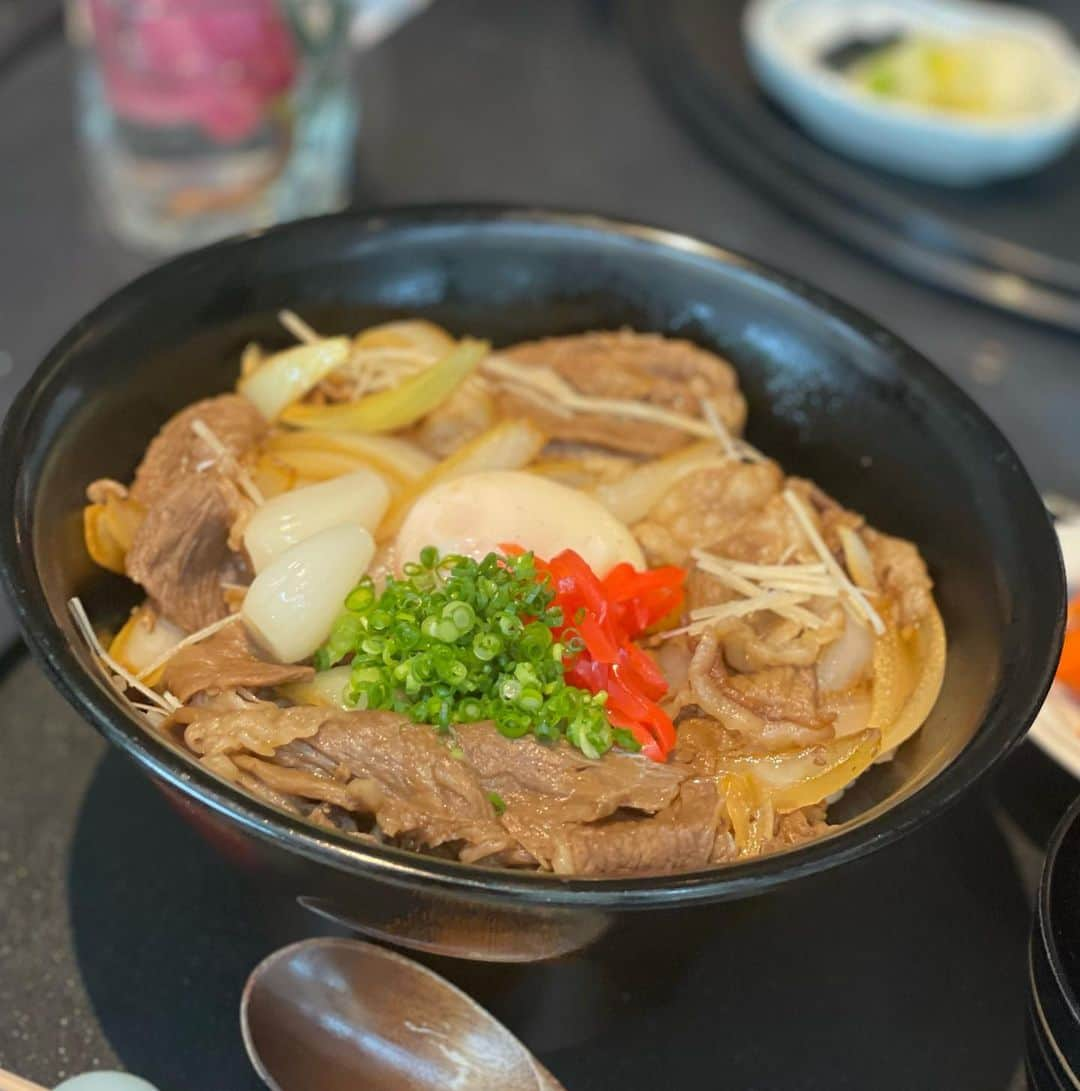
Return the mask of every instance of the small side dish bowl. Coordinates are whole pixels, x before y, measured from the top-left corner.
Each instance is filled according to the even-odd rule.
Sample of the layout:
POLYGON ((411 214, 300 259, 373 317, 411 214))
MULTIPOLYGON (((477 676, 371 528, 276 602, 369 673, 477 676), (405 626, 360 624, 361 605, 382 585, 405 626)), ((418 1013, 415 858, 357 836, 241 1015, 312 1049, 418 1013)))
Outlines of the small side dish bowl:
POLYGON ((1027 1071, 1031 1091, 1047 1091, 1080 1085, 1080 800, 1071 806, 1051 837, 1037 900, 1029 951, 1029 1003, 1027 1037, 1027 1071))
POLYGON ((1037 170, 1064 152, 1075 138, 1080 122, 1080 56, 1064 28, 1052 18, 1017 7, 951 0, 752 0, 744 15, 743 32, 750 63, 764 90, 819 141, 850 157, 914 179, 951 186, 972 186, 1037 170), (1035 51, 1046 94, 1041 107, 1021 115, 989 116, 961 114, 885 98, 861 87, 827 62, 836 52, 854 44, 921 35, 954 41, 975 36, 1014 40, 1035 51))
MULTIPOLYGON (((140 765, 235 864, 274 881, 313 910, 395 943, 464 957, 511 961, 552 957, 589 944, 628 910, 666 915, 688 906, 750 896, 854 860, 891 842, 941 811, 1009 751, 1031 724, 1050 683, 1063 631, 1064 582, 1057 542, 1041 499, 1006 440, 969 399, 925 359, 873 322, 807 285, 686 236, 592 217, 485 207, 434 207, 326 217, 223 243, 173 260, 120 291, 75 326, 38 368, 8 414, 0 443, 0 464, 13 468, 0 483, 0 567, 27 642, 58 688, 85 719, 140 765), (287 306, 325 330, 354 329, 393 317, 418 316, 504 344, 539 336, 628 326, 692 339, 732 360, 749 405, 748 440, 886 529, 917 541, 933 576, 950 643, 943 690, 929 719, 889 763, 871 767, 834 809, 835 831, 803 847, 720 868, 631 878, 577 879, 468 865, 318 828, 257 800, 211 774, 141 722, 104 680, 73 626, 65 603, 78 594, 94 618, 115 623, 133 602, 130 584, 91 565, 83 544, 81 516, 86 484, 98 476, 127 478, 158 427, 179 407, 232 386, 240 351, 246 342, 282 343, 275 313, 287 306)), ((657 923, 651 931, 666 943, 681 931, 657 923)))

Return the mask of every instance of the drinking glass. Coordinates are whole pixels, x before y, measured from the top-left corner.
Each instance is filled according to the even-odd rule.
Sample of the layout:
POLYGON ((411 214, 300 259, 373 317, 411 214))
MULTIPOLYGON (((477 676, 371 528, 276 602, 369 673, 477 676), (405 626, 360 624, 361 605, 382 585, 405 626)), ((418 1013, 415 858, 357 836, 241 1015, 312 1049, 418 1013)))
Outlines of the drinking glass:
POLYGON ((120 238, 143 249, 166 251, 194 247, 223 236, 341 207, 346 202, 358 113, 352 82, 348 30, 351 0, 72 0, 68 21, 77 59, 76 84, 78 121, 90 180, 108 224, 120 238))

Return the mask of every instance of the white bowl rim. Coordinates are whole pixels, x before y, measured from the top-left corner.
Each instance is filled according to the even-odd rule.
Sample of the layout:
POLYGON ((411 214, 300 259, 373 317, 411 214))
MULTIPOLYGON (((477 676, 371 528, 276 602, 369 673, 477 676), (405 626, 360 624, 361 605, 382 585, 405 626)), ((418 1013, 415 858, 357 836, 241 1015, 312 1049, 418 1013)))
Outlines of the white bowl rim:
MULTIPOLYGON (((1056 55, 1069 79, 1061 102, 1043 112, 1020 118, 969 117, 905 102, 882 99, 857 86, 820 63, 802 58, 776 46, 775 22, 787 7, 816 0, 751 0, 743 14, 743 33, 752 51, 757 50, 798 78, 804 87, 812 87, 819 98, 859 114, 863 119, 903 126, 917 125, 925 131, 959 138, 1026 139, 1052 135, 1080 124, 1080 52, 1060 22, 1043 13, 1031 11, 1010 4, 974 2, 967 0, 935 0, 934 6, 946 6, 973 19, 999 25, 1011 20, 1022 34, 1056 55)), ((922 0, 883 0, 899 8, 908 5, 928 12, 933 7, 922 0)))

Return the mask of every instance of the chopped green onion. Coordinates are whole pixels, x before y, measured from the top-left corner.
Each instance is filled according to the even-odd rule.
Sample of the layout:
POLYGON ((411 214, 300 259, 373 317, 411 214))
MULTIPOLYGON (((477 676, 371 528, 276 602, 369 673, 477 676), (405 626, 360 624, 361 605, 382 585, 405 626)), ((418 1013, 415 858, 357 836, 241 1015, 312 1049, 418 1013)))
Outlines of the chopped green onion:
POLYGON ((350 593, 326 643, 315 654, 316 669, 325 670, 351 657, 351 675, 344 699, 352 706, 369 709, 392 709, 446 733, 454 724, 492 720, 503 735, 514 739, 532 733, 540 741, 553 744, 565 738, 589 757, 598 757, 616 744, 630 750, 639 749, 629 732, 613 730, 604 713, 605 694, 594 695, 564 682, 564 659, 581 651, 580 637, 556 643, 551 630, 562 623, 562 610, 550 606, 555 594, 549 579, 539 579, 533 555, 527 553, 512 557, 490 554, 481 561, 455 555, 440 557, 435 547, 427 547, 378 593, 367 578, 350 593))

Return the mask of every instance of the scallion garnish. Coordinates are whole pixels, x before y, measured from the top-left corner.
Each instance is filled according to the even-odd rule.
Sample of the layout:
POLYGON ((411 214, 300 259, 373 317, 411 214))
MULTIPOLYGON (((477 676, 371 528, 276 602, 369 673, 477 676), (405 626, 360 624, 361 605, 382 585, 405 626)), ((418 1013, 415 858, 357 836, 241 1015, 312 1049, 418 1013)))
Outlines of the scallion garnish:
POLYGON ((617 742, 628 749, 638 748, 630 733, 612 727, 604 711, 606 693, 595 694, 565 683, 563 660, 580 641, 556 642, 551 628, 563 626, 563 611, 551 605, 555 595, 551 582, 538 571, 531 553, 509 556, 490 554, 481 561, 453 554, 440 559, 434 547, 423 549, 419 563, 406 564, 402 578, 390 577, 380 594, 368 578, 350 593, 330 636, 314 657, 317 670, 325 670, 351 655, 351 676, 345 699, 357 708, 393 709, 445 732, 454 724, 491 719, 504 736, 515 738, 530 734, 551 744, 564 737, 590 758, 597 758, 617 742))

